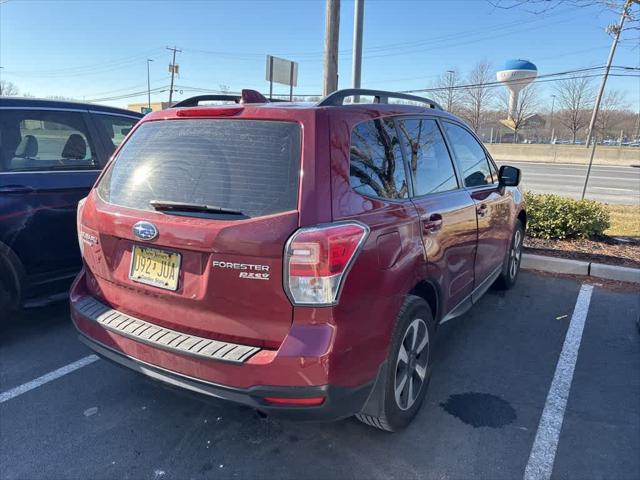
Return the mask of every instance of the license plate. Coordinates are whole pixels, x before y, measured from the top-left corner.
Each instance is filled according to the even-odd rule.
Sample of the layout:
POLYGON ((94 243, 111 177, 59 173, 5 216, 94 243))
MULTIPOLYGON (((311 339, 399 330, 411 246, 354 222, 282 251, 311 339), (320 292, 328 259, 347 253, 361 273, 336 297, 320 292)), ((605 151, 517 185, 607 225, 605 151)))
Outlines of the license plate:
POLYGON ((181 259, 180 254, 153 248, 133 245, 132 256, 129 278, 134 281, 174 291, 177 290, 181 259))

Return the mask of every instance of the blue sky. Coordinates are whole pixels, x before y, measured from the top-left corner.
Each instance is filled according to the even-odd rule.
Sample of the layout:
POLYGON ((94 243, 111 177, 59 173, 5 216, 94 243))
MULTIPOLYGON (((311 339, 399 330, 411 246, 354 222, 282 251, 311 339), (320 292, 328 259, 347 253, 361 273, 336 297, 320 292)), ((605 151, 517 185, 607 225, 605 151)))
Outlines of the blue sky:
MULTIPOLYGON (((0 78, 14 82, 22 91, 37 96, 58 95, 90 100, 140 92, 138 97, 101 102, 117 106, 146 101, 146 59, 151 57, 151 87, 168 86, 169 45, 183 49, 176 59, 181 68, 177 86, 217 89, 222 83, 234 90, 249 88, 269 91, 265 78, 265 54, 270 53, 299 61, 299 94, 318 94, 321 90, 325 0, 181 1, 70 1, 0 0, 0 78)), ((508 58, 526 58, 534 62, 542 74, 605 64, 611 40, 602 28, 618 19, 615 14, 599 8, 578 8, 562 5, 538 16, 521 8, 497 9, 485 0, 447 1, 425 0, 365 0, 363 87, 403 90, 428 87, 437 75, 456 66, 464 75, 478 60, 487 59, 497 69, 508 58)), ((341 8, 339 86, 350 87, 353 1, 343 0, 341 8)), ((613 64, 640 67, 638 31, 626 31, 613 64)), ((611 78, 608 88, 624 90, 630 108, 640 109, 640 78, 611 78)), ((151 95, 153 101, 168 99, 168 92, 151 95)), ((275 86, 275 92, 288 93, 288 86, 275 86)), ((184 87, 180 99, 195 94, 184 87)))

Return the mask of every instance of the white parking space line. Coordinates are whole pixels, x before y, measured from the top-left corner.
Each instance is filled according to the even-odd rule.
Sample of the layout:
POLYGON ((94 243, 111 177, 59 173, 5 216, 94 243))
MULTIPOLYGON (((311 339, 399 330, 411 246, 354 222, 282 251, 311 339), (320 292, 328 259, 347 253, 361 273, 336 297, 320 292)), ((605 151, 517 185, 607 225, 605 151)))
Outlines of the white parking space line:
POLYGON ((551 385, 547 397, 529 459, 525 469, 524 480, 538 480, 547 479, 551 477, 564 416, 580 345, 593 289, 593 285, 582 285, 580 290, 551 385))
POLYGON ((0 393, 0 403, 3 403, 27 392, 75 371, 100 359, 95 355, 89 355, 74 362, 46 374, 31 381, 4 392, 0 393))
POLYGON ((634 190, 630 189, 619 188, 605 187, 589 187, 593 189, 598 189, 610 191, 617 191, 630 192, 634 192, 634 190))

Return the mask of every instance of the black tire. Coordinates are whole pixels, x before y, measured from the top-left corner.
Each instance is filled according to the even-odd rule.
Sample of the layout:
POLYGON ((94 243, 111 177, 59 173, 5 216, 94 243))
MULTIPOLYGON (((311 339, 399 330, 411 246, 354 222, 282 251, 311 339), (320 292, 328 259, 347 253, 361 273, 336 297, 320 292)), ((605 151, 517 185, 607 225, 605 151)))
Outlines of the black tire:
POLYGON ((522 255, 522 248, 524 237, 524 229, 520 219, 516 220, 514 231, 512 235, 511 243, 504 262, 501 274, 496 281, 496 285, 499 289, 506 290, 512 288, 515 284, 520 270, 522 255))
POLYGON ((376 387, 363 411, 356 416, 362 423, 387 431, 394 432, 406 427, 418 413, 427 391, 431 373, 431 360, 435 330, 435 321, 430 308, 425 300, 409 294, 400 310, 396 322, 387 359, 387 367, 380 380, 382 384, 376 387), (414 386, 419 384, 417 394, 414 386), (396 395, 396 386, 400 392, 396 395))

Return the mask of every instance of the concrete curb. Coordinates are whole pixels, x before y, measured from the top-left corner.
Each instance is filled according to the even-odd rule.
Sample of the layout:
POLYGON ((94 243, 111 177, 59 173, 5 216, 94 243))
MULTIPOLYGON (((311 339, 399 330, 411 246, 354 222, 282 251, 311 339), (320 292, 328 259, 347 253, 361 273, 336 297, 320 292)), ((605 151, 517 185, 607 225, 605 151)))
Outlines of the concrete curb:
POLYGON ((583 261, 525 253, 522 257, 522 268, 526 269, 577 275, 582 275, 640 284, 640 269, 619 266, 615 266, 583 261))
POLYGON ((590 275, 597 277, 635 283, 640 283, 640 269, 593 263, 590 266, 590 275))

